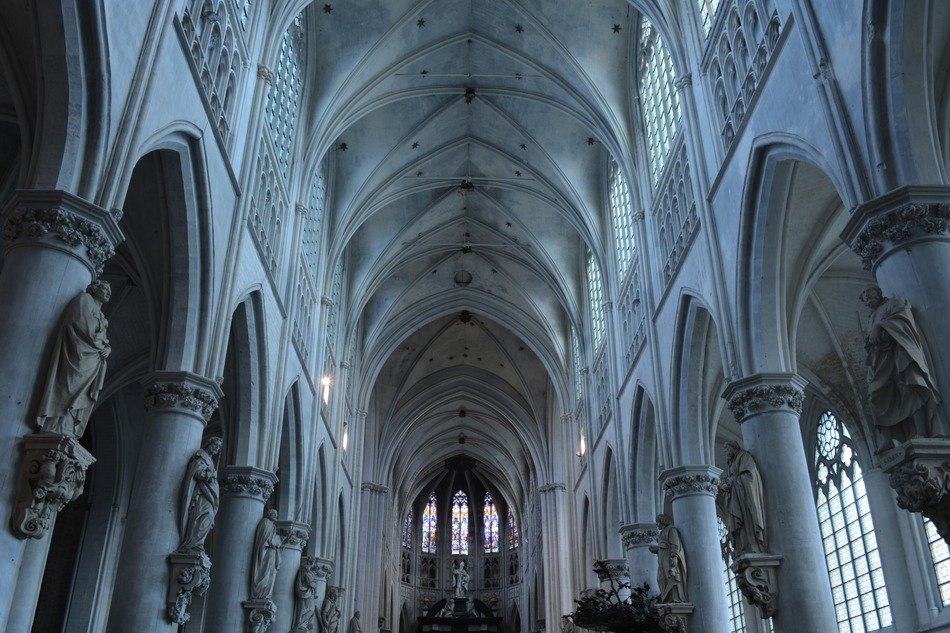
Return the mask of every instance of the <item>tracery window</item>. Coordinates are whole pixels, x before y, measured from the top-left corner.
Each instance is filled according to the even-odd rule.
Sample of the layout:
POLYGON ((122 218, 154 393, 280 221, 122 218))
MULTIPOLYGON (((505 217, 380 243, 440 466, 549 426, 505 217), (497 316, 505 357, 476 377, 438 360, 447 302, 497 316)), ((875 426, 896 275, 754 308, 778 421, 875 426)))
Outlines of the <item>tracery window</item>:
POLYGON ((337 327, 339 311, 339 304, 341 299, 344 268, 342 258, 336 265, 331 283, 331 291, 329 311, 327 321, 327 337, 328 343, 331 349, 335 348, 337 332, 337 327))
POLYGON ((315 279, 316 271, 319 266, 319 257, 320 235, 322 223, 325 214, 326 198, 326 182, 327 162, 325 159, 318 168, 313 180, 308 207, 306 211, 303 225, 302 246, 302 253, 311 277, 315 279))
POLYGON ((703 29, 704 35, 708 37, 710 31, 718 8, 721 0, 697 0, 699 10, 703 29))
POLYGON ((679 96, 675 86, 675 75, 672 59, 659 34, 650 21, 644 17, 641 21, 638 60, 639 94, 653 185, 657 183, 664 166, 680 121, 680 109, 679 96))
POLYGON ((507 527, 508 549, 513 550, 520 546, 520 535, 517 523, 511 509, 509 507, 507 514, 507 527))
POLYGON ((483 520, 483 531, 484 553, 497 553, 499 550, 499 519, 496 508, 490 493, 486 493, 484 501, 483 520))
POLYGON ((817 509, 840 633, 859 633, 876 630, 891 625, 892 619, 877 543, 860 466, 857 462, 851 437, 846 428, 829 410, 821 415, 818 427, 818 440, 815 457, 817 481, 817 509))
POLYGON ((743 599, 735 575, 730 568, 732 561, 728 540, 728 531, 722 520, 717 517, 721 551, 724 563, 723 572, 723 579, 726 586, 729 607, 730 629, 733 633, 745 633, 746 629, 743 608, 743 599))
POLYGON ((925 518, 923 522, 930 550, 938 588, 942 607, 950 606, 950 550, 936 528, 933 522, 925 518))
POLYGON ((606 323, 604 305, 604 297, 603 282, 600 268, 591 253, 587 259, 587 277, 591 319, 591 325, 594 347, 597 348, 604 339, 606 331, 606 323))
POLYGON ((284 34, 276 62, 266 104, 266 116, 272 139, 278 164, 282 173, 286 178, 302 89, 303 68, 306 56, 304 15, 302 11, 293 21, 284 34))
POLYGON ((634 214, 632 209, 630 193, 627 181, 615 160, 610 159, 608 169, 608 198, 610 207, 616 245, 618 262, 618 271, 621 281, 632 264, 635 248, 634 214))
POLYGON ((402 546, 408 549, 412 547, 412 526, 414 521, 412 508, 410 508, 406 514, 404 521, 402 533, 402 546))
POLYGON ((451 545, 451 553, 454 555, 468 555, 469 521, 469 508, 467 495, 459 489, 454 495, 452 504, 451 523, 452 532, 451 545))
POLYGON ((422 519, 421 542, 422 552, 432 554, 437 553, 437 499, 435 493, 431 493, 427 504, 423 512, 422 519))
POLYGON ((571 330, 573 371, 574 373, 574 385, 576 401, 579 402, 583 397, 583 383, 581 379, 581 370, 582 366, 581 362, 580 343, 576 329, 572 326, 571 330))

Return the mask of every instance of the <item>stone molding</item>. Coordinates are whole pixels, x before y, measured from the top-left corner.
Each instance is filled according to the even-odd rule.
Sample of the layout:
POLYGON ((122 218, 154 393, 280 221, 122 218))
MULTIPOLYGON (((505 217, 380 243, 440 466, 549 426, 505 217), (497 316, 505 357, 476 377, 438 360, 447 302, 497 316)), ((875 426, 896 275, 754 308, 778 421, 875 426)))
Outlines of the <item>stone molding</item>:
POLYGON ((625 552, 638 547, 647 547, 655 543, 659 535, 659 529, 655 523, 637 523, 621 525, 619 531, 625 552))
POLYGON ((11 530, 20 539, 39 539, 45 536, 59 511, 82 494, 88 468, 96 459, 80 445, 78 439, 54 433, 34 433, 23 437, 21 449, 23 454, 20 465, 20 483, 11 522, 11 530))
POLYGON ((383 485, 375 483, 369 482, 364 482, 361 486, 361 490, 366 492, 370 492, 376 494, 389 494, 389 488, 383 485))
POLYGON ((273 83, 275 77, 273 71, 268 67, 262 64, 258 64, 257 71, 257 75, 258 79, 262 80, 269 85, 273 83))
POLYGON ((719 478, 722 471, 714 466, 700 465, 686 465, 669 469, 661 473, 660 478, 664 491, 673 500, 686 496, 699 495, 715 496, 718 492, 719 478))
POLYGON ((210 575, 211 561, 203 551, 195 553, 187 553, 177 552, 170 554, 167 558, 169 566, 166 612, 168 619, 173 623, 181 625, 186 623, 190 618, 189 610, 194 595, 202 596, 210 586, 210 575))
POLYGON ((808 382, 795 374, 757 374, 734 381, 728 385, 722 396, 726 401, 735 418, 740 424, 756 414, 778 411, 791 411, 800 416, 804 399, 804 389, 808 382))
POLYGON ((276 475, 272 472, 249 466, 228 466, 223 468, 219 478, 222 495, 252 498, 264 502, 269 498, 277 481, 276 475))
POLYGON ((118 225, 119 217, 74 195, 58 190, 17 190, 14 195, 9 208, 4 215, 3 240, 7 248, 27 242, 62 250, 80 259, 90 270, 94 278, 101 274, 105 262, 113 256, 115 246, 123 241, 124 237, 118 225))
POLYGON ((264 633, 271 625, 276 614, 276 605, 269 599, 255 599, 243 601, 241 604, 247 614, 247 620, 245 624, 245 629, 246 633, 264 633))
POLYGON ((144 398, 146 412, 168 409, 184 411, 195 415, 207 423, 217 408, 219 399, 223 396, 221 388, 216 382, 189 372, 158 372, 151 375, 146 383, 144 398))
POLYGON ((767 619, 775 615, 778 605, 777 571, 782 560, 782 556, 762 553, 750 553, 738 556, 732 564, 731 569, 735 575, 739 589, 750 603, 758 608, 761 619, 767 619))
POLYGON ((335 565, 333 561, 329 559, 315 558, 315 563, 314 567, 317 577, 325 581, 329 579, 333 572, 335 565))
POLYGON ((310 527, 308 524, 289 520, 275 522, 277 534, 282 538, 285 547, 289 547, 302 550, 304 546, 308 543, 310 535, 310 527))
POLYGON ((866 270, 873 271, 888 254, 912 241, 927 239, 947 239, 950 228, 950 189, 942 186, 905 186, 858 206, 854 211, 841 237, 861 259, 866 270))
POLYGON ((538 490, 539 493, 544 494, 557 491, 566 492, 567 489, 565 483, 555 482, 553 483, 549 483, 539 487, 538 490))

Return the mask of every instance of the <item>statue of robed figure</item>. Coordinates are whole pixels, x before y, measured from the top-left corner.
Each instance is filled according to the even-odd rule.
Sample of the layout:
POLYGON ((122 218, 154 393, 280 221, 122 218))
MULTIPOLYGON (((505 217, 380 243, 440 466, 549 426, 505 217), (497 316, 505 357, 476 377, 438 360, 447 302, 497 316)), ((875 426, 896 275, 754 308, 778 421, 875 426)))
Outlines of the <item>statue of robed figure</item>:
POLYGON ((293 633, 307 633, 315 630, 316 616, 316 597, 318 578, 316 568, 316 559, 312 556, 305 556, 302 561, 296 577, 294 590, 295 596, 295 611, 293 623, 293 633))
POLYGON ((253 556, 251 569, 250 598, 264 600, 271 598, 277 573, 281 563, 281 551, 284 541, 278 533, 276 524, 277 514, 276 510, 270 508, 258 524, 255 535, 253 556))
POLYGON ((214 457, 220 452, 223 443, 220 437, 212 436, 205 440, 203 447, 194 454, 188 463, 179 498, 180 543, 178 551, 184 553, 204 552, 204 540, 213 527, 216 514, 220 504, 219 485, 214 457))
POLYGON ((321 610, 320 615, 321 633, 337 633, 341 616, 341 612, 338 606, 338 589, 335 587, 328 587, 326 595, 321 610))
POLYGON ((727 455, 727 467, 720 481, 717 508, 729 534, 729 540, 736 556, 751 553, 766 553, 767 545, 763 485, 760 472, 754 459, 750 453, 742 449, 737 442, 729 440, 724 444, 727 455))
POLYGON ((657 577, 660 603, 681 603, 687 601, 687 568, 684 550, 679 532, 673 525, 671 516, 665 514, 659 514, 656 519, 660 531, 656 544, 650 545, 650 551, 658 556, 658 568, 657 577))
POLYGON ((103 386, 106 372, 106 360, 112 351, 107 335, 108 322, 101 309, 111 296, 111 288, 106 281, 95 281, 69 303, 63 313, 53 350, 45 384, 36 414, 36 425, 42 431, 78 438, 82 436, 103 386))

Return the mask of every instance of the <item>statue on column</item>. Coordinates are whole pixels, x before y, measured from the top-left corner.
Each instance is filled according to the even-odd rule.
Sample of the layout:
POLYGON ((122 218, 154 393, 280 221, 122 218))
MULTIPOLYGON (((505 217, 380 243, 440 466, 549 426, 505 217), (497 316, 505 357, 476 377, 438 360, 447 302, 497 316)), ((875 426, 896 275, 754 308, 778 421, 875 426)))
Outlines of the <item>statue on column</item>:
POLYGON ((205 440, 203 447, 196 452, 189 461, 180 494, 179 505, 180 536, 181 540, 177 551, 184 553, 204 552, 204 540, 213 527, 216 514, 220 505, 219 485, 216 465, 214 459, 224 444, 219 436, 211 436, 205 440))
POLYGON ((295 580, 295 611, 293 623, 293 633, 307 633, 314 630, 316 618, 316 595, 318 579, 316 568, 316 559, 312 556, 305 556, 302 561, 295 580))
POLYGON ((453 568, 452 572, 454 579, 454 597, 461 598, 467 595, 470 576, 466 569, 466 565, 464 559, 456 559, 453 564, 453 568))
POLYGON ((361 625, 360 620, 360 612, 356 610, 353 616, 350 620, 347 629, 347 633, 362 633, 361 625))
POLYGON ((276 510, 270 508, 258 524, 255 534, 254 547, 251 569, 251 587, 250 596, 251 600, 267 600, 271 598, 277 573, 281 563, 281 552, 283 541, 277 530, 276 524, 277 514, 276 510))
POLYGON ((871 310, 870 324, 865 343, 869 397, 877 428, 885 443, 880 450, 886 450, 915 437, 936 437, 941 435, 937 412, 940 396, 936 388, 910 304, 904 299, 886 298, 877 285, 869 287, 861 293, 861 300, 871 310))
POLYGON ((743 450, 737 442, 730 440, 725 443, 727 458, 726 470, 721 477, 717 499, 717 508, 729 534, 729 541, 736 556, 749 553, 767 553, 766 528, 764 508, 764 495, 761 475, 753 456, 747 451, 743 450))
POLYGON ((95 281, 68 303, 61 319, 36 417, 36 424, 40 431, 78 438, 82 436, 104 384, 107 358, 112 351, 107 335, 108 322, 101 309, 111 296, 111 287, 106 281, 95 281))
POLYGON ((687 602, 687 566, 681 538, 679 532, 673 525, 671 516, 665 514, 661 514, 656 517, 656 522, 660 530, 657 542, 649 547, 650 551, 658 556, 658 570, 657 577, 660 603, 678 603, 687 602))
POLYGON ((321 610, 320 615, 321 633, 337 633, 341 614, 338 604, 339 595, 337 587, 328 587, 326 595, 321 610))

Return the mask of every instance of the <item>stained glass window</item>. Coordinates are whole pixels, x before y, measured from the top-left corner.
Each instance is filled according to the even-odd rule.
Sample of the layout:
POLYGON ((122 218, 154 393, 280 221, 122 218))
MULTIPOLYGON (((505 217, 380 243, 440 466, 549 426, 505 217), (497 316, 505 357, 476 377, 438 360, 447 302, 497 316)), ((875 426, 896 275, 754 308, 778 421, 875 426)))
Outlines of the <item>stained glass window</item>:
POLYGON ((729 606, 730 629, 731 633, 745 633, 746 629, 743 608, 743 599, 735 575, 730 568, 732 561, 728 540, 728 531, 722 520, 717 518, 720 540, 721 551, 724 563, 723 572, 723 577, 726 587, 729 606))
POLYGON ((493 499, 490 493, 486 493, 484 502, 483 519, 483 527, 484 549, 485 553, 497 553, 499 550, 499 520, 493 499))
POLYGON ((437 552, 437 501, 435 493, 432 493, 422 515, 422 527, 421 536, 422 552, 433 554, 437 552))
POLYGON ((934 523, 928 519, 924 519, 924 526, 931 554, 942 606, 950 606, 950 552, 946 543, 938 532, 934 523))
POLYGON ((664 44, 660 35, 649 20, 644 17, 641 22, 638 59, 640 100, 653 184, 657 183, 664 166, 680 121, 680 109, 679 96, 674 83, 675 77, 672 59, 664 44))
POLYGON ((518 548, 520 544, 520 536, 517 523, 511 509, 509 507, 507 514, 507 528, 508 548, 511 550, 518 548))
POLYGON ((410 508, 405 517, 402 533, 402 546, 405 548, 412 548, 412 526, 414 521, 412 508, 410 508))
POLYGON ((587 276, 591 318, 591 329, 593 337, 594 348, 596 349, 604 339, 606 331, 606 324, 604 304, 604 295, 603 282, 600 268, 593 255, 589 254, 587 260, 587 276))
POLYGON ((634 218, 630 193, 626 178, 615 161, 610 159, 608 169, 608 196, 614 232, 618 262, 618 270, 621 280, 632 264, 635 247, 634 218))
POLYGON ((708 36, 721 0, 697 0, 699 10, 703 29, 704 35, 708 36))
POLYGON ((293 21, 284 34, 276 62, 266 104, 266 116, 278 163, 282 173, 286 176, 289 163, 302 88, 302 71, 306 55, 304 19, 302 11, 293 21))
POLYGON ((821 415, 818 427, 818 442, 815 457, 817 481, 817 510, 840 633, 861 633, 875 630, 891 625, 892 619, 877 543, 860 466, 857 462, 852 440, 846 427, 829 410, 821 415))
POLYGON ((453 496, 451 522, 452 531, 451 548, 452 555, 468 555, 469 521, 469 508, 467 495, 460 490, 453 496))

